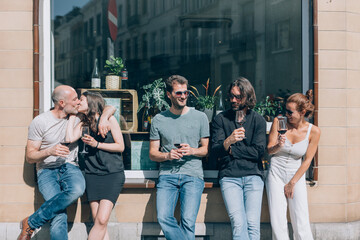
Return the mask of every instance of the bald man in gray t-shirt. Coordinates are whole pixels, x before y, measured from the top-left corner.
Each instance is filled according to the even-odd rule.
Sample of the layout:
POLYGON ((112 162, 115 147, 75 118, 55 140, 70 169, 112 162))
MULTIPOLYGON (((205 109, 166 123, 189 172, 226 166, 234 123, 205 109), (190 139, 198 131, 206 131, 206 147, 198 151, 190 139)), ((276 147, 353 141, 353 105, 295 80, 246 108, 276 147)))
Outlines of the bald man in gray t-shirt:
MULTIPOLYGON (((30 216, 21 221, 21 232, 17 240, 26 240, 30 238, 34 230, 41 227, 48 221, 50 221, 50 236, 52 240, 68 240, 68 233, 66 208, 77 199, 85 192, 85 180, 80 170, 77 165, 77 154, 78 150, 77 143, 73 143, 67 146, 59 144, 65 140, 66 127, 68 122, 67 117, 70 114, 78 114, 77 110, 80 102, 76 91, 70 86, 62 85, 55 88, 52 94, 52 99, 54 103, 54 108, 47 112, 41 114, 34 119, 30 125, 26 149, 26 161, 30 163, 36 163, 37 167, 37 181, 39 189, 45 201, 37 211, 30 216)), ((116 110, 111 106, 107 113, 102 114, 106 120, 116 110)))

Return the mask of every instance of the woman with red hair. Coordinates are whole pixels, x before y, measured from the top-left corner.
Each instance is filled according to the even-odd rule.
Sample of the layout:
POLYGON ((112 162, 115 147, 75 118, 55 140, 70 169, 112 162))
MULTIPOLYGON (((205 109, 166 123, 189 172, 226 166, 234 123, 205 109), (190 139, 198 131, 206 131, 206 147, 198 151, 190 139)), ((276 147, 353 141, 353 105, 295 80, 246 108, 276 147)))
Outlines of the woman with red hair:
POLYGON ((296 93, 290 96, 287 100, 286 104, 287 130, 285 134, 278 133, 278 125, 279 119, 275 118, 269 135, 268 152, 271 156, 270 167, 268 176, 266 180, 266 184, 270 215, 273 238, 275 240, 285 240, 289 239, 287 220, 287 206, 289 205, 290 216, 295 240, 312 240, 313 238, 310 226, 308 208, 305 174, 317 150, 318 144, 320 137, 320 129, 307 121, 306 118, 310 118, 314 111, 312 90, 309 90, 306 94, 296 93))

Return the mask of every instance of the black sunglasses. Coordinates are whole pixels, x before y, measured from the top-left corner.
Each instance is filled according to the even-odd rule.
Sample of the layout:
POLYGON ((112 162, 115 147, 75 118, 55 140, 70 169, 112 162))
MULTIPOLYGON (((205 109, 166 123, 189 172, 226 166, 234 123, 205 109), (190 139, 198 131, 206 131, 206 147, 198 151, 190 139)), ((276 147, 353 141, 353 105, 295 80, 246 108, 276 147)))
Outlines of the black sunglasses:
POLYGON ((181 97, 183 93, 186 98, 189 94, 189 90, 185 90, 187 91, 176 91, 175 93, 176 97, 181 97))
POLYGON ((234 97, 238 100, 241 100, 242 98, 242 96, 241 95, 237 95, 229 94, 229 99, 233 99, 234 97))
POLYGON ((286 111, 286 115, 287 113, 290 117, 293 113, 293 112, 287 109, 284 111, 286 111))

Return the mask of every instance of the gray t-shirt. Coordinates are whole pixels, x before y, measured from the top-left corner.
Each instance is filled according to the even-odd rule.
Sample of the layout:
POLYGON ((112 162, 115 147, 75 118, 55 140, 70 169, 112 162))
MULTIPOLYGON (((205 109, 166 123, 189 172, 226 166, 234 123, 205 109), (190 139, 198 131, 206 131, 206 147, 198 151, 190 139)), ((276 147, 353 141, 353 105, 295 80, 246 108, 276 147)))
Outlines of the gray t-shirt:
MULTIPOLYGON (((46 149, 64 141, 66 133, 66 129, 68 121, 67 119, 59 119, 54 116, 50 110, 39 115, 33 119, 29 127, 28 135, 28 139, 34 141, 41 141, 40 150, 46 149)), ((37 170, 45 168, 54 168, 58 167, 67 162, 72 164, 77 165, 77 160, 78 150, 77 141, 68 146, 70 150, 70 154, 68 155, 66 159, 61 157, 55 156, 50 156, 42 161, 37 163, 37 170)), ((76 124, 80 121, 77 117, 76 124)))
MULTIPOLYGON (((175 148, 174 143, 187 143, 193 148, 199 148, 199 143, 201 138, 209 137, 209 124, 206 115, 202 112, 190 108, 187 113, 182 115, 176 115, 167 110, 155 116, 152 121, 150 133, 150 140, 160 140, 161 152, 169 152, 175 148)), ((192 156, 184 156, 182 159, 165 161, 160 163, 160 175, 171 174, 185 174, 203 179, 203 175, 202 162, 200 157, 192 156)))

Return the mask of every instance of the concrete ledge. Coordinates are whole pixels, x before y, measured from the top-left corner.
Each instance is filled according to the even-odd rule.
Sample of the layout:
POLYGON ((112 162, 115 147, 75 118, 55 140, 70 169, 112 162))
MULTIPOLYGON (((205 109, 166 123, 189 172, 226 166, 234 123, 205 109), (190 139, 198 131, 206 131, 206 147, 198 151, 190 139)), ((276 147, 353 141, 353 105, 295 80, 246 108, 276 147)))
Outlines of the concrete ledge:
MULTIPOLYGON (((155 181, 149 179, 141 178, 128 178, 125 180, 124 187, 125 188, 145 188, 143 189, 151 188, 155 188, 156 186, 155 181)), ((205 185, 204 188, 210 188, 214 187, 214 183, 205 181, 205 185)))
POLYGON ((311 224, 312 230, 314 237, 314 239, 333 240, 359 240, 360 238, 360 221, 355 221, 357 222, 341 223, 315 223, 311 224))
MULTIPOLYGON (((360 221, 355 222, 343 223, 312 223, 311 225, 314 237, 315 240, 356 240, 360 239, 360 221)), ((156 223, 119 223, 111 222, 108 226, 110 237, 110 239, 137 240, 141 240, 142 236, 152 237, 159 236, 163 236, 160 226, 156 223)), ((196 235, 200 237, 203 236, 207 236, 209 240, 231 240, 231 227, 229 223, 196 223, 196 235)), ((86 240, 88 231, 92 228, 90 223, 76 223, 74 224, 69 224, 69 240, 86 240)), ((16 239, 20 231, 19 227, 19 223, 0 223, 0 240, 11 240, 16 239)), ((32 240, 50 240, 49 235, 49 225, 47 224, 41 229, 36 231, 33 236, 32 240)), ((271 240, 271 228, 269 223, 261 223, 261 240, 271 240)))

